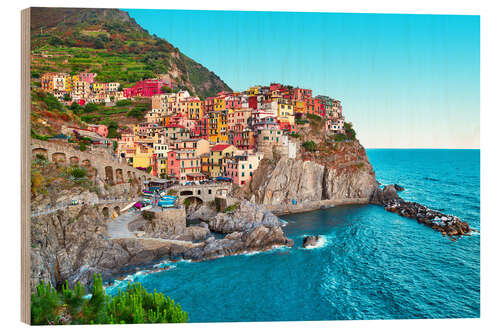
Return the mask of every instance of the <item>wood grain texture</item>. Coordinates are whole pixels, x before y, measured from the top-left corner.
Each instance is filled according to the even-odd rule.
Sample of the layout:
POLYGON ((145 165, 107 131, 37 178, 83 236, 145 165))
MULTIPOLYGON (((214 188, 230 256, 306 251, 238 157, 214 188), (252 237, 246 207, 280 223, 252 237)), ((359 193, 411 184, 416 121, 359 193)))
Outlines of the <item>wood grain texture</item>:
POLYGON ((21 10, 21 112, 21 211, 21 321, 30 325, 30 240, 30 172, 31 156, 29 147, 30 143, 30 92, 30 14, 31 8, 21 10))

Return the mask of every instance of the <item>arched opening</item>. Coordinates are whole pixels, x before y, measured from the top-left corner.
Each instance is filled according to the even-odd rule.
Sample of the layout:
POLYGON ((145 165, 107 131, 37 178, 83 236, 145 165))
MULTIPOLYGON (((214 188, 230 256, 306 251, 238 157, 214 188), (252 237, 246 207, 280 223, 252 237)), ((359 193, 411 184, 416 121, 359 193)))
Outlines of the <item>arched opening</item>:
POLYGON ((114 218, 120 215, 120 208, 119 206, 115 206, 113 209, 113 218, 114 218))
POLYGON ((106 166, 105 169, 105 182, 112 185, 114 183, 113 170, 111 166, 106 166))
POLYGON ((32 151, 32 159, 43 159, 48 160, 48 154, 47 149, 41 148, 34 148, 32 151))
POLYGON ((127 171, 127 178, 128 180, 132 180, 132 176, 131 171, 127 171))
POLYGON ((195 196, 191 196, 183 200, 183 203, 186 209, 186 211, 188 214, 195 211, 203 204, 203 200, 200 198, 195 196))
POLYGON ((105 218, 109 218, 109 209, 108 207, 104 207, 102 210, 102 213, 105 218))
POLYGON ((86 168, 90 168, 91 167, 91 163, 90 160, 87 159, 82 161, 82 166, 86 168))
POLYGON ((66 163, 66 156, 65 154, 60 152, 57 152, 52 154, 52 161, 55 163, 60 163, 62 164, 66 163))
POLYGON ((124 181, 123 177, 123 173, 122 169, 116 169, 116 183, 123 183, 124 181))
POLYGON ((193 195, 193 191, 189 190, 183 190, 185 191, 181 191, 180 194, 182 196, 188 196, 193 195))
POLYGON ((70 164, 73 165, 78 165, 79 163, 79 158, 75 156, 71 156, 73 157, 70 157, 70 164))

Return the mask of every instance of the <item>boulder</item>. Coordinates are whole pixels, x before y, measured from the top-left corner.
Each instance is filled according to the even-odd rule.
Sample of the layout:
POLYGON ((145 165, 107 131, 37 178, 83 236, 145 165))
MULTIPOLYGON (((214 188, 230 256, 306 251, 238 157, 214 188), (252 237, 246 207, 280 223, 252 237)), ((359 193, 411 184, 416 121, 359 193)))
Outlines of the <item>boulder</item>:
POLYGON ((305 248, 317 245, 318 242, 320 238, 320 236, 318 235, 314 236, 307 236, 303 238, 303 242, 302 247, 305 248))
POLYGON ((404 191, 405 189, 405 188, 397 184, 394 184, 394 189, 395 187, 396 191, 401 192, 399 191, 404 191))

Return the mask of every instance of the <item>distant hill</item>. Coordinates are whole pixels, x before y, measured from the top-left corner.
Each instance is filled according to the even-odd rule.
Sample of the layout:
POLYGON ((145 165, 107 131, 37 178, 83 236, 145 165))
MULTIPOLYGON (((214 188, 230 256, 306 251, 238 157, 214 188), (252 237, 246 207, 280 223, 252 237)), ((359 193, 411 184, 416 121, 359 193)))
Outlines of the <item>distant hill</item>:
POLYGON ((118 9, 56 8, 31 8, 32 71, 36 75, 48 71, 64 71, 68 73, 86 71, 96 72, 98 81, 118 81, 126 86, 142 79, 155 77, 159 74, 165 74, 180 88, 186 89, 203 98, 213 95, 222 90, 232 91, 217 75, 184 54, 166 40, 151 34, 140 26, 128 13, 118 9))

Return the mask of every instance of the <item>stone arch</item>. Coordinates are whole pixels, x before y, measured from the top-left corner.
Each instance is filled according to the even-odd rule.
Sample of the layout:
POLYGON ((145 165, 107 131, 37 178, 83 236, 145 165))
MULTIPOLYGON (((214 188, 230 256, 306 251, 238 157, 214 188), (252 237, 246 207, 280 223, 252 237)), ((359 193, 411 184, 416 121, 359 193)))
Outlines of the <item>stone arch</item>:
POLYGON ((52 154, 52 161, 55 163, 66 163, 66 154, 61 152, 57 152, 52 154))
POLYGON ((32 149, 32 157, 33 159, 37 157, 37 155, 43 156, 44 158, 48 160, 48 153, 47 149, 41 148, 36 148, 32 149))
POLYGON ((119 206, 115 206, 113 209, 113 210, 116 214, 116 216, 119 216, 120 214, 120 208, 119 206))
POLYGON ((191 196, 193 195, 193 191, 191 190, 183 190, 185 191, 181 191, 180 194, 182 196, 191 196))
POLYGON ((113 169, 111 166, 106 166, 105 169, 105 179, 106 183, 111 184, 115 183, 114 182, 113 169))
POLYGON ((73 165, 78 165, 79 163, 79 158, 77 156, 74 156, 70 157, 70 164, 73 165))
POLYGON ((203 204, 203 199, 197 196, 193 196, 195 195, 187 197, 183 200, 183 204, 186 204, 187 201, 191 202, 189 203, 189 207, 190 206, 194 204, 194 205, 198 206, 202 204, 203 204))
POLYGON ((109 218, 109 208, 107 207, 103 207, 102 212, 102 213, 105 218, 109 218))
POLYGON ((116 183, 122 183, 124 182, 123 175, 123 170, 119 168, 115 170, 116 176, 116 183))
POLYGON ((92 166, 90 160, 86 159, 84 160, 83 160, 81 164, 82 164, 83 167, 88 168, 92 166))
POLYGON ((127 171, 127 178, 128 180, 132 180, 132 175, 131 171, 127 171))

